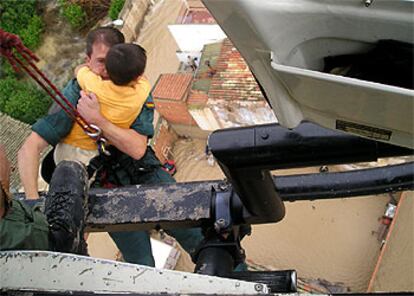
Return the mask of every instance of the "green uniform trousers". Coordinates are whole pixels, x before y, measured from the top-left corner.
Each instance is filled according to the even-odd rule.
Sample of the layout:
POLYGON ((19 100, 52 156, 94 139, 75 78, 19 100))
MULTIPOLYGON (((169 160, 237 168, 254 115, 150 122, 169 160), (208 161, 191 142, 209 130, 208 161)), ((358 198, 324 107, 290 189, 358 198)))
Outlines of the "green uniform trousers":
POLYGON ((31 208, 19 200, 13 200, 12 205, 5 217, 0 220, 0 250, 49 250, 49 227, 45 216, 37 206, 31 208))

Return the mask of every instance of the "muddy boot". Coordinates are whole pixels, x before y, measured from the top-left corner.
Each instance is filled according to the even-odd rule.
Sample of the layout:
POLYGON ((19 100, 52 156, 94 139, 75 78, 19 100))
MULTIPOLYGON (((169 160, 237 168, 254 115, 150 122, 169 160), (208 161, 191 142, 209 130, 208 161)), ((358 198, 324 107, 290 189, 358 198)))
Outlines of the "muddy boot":
POLYGON ((73 253, 87 255, 87 246, 84 237, 85 218, 88 212, 87 204, 88 190, 88 182, 86 169, 83 165, 77 162, 67 161, 62 161, 57 167, 53 174, 50 184, 50 188, 46 198, 45 207, 45 214, 50 227, 49 237, 53 251, 73 253))

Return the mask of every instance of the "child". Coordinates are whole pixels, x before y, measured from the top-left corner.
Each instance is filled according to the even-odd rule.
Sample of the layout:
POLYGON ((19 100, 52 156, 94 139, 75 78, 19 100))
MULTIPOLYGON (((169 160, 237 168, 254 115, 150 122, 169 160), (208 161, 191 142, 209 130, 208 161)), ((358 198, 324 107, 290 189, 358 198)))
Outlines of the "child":
MULTIPOLYGON (((75 71, 79 85, 83 91, 94 93, 97 97, 100 104, 101 112, 104 117, 119 127, 125 128, 129 128, 140 112, 149 94, 151 87, 147 79, 142 76, 144 72, 146 64, 146 52, 141 46, 134 44, 117 44, 110 49, 107 55, 105 64, 110 80, 104 80, 98 75, 94 73, 85 65, 78 66, 75 71)), ((85 134, 81 127, 75 124, 70 132, 63 142, 70 145, 86 150, 96 150, 96 144, 90 137, 85 134)))

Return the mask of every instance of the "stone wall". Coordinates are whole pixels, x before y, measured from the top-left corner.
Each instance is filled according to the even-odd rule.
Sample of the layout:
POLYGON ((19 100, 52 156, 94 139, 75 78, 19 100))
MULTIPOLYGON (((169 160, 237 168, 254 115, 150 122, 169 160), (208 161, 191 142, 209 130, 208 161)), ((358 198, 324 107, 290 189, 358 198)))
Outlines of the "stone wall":
POLYGON ((140 30, 143 24, 146 13, 147 14, 152 2, 151 0, 127 0, 125 3, 123 8, 119 15, 119 16, 124 22, 122 29, 122 31, 125 36, 127 42, 132 42, 136 40, 138 36, 140 30))

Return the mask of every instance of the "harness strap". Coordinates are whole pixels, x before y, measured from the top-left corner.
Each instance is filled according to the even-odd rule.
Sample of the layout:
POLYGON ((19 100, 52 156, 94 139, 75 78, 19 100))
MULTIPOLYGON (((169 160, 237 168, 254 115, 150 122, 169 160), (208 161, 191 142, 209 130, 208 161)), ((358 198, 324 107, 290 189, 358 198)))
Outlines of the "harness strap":
POLYGON ((88 173, 90 178, 95 175, 95 185, 99 182, 99 187, 110 188, 118 186, 124 186, 136 184, 136 179, 153 171, 161 166, 160 161, 154 162, 149 159, 155 157, 152 149, 148 145, 147 151, 143 158, 139 160, 134 159, 119 150, 113 146, 109 146, 110 157, 102 154, 91 159, 87 168, 88 173))

